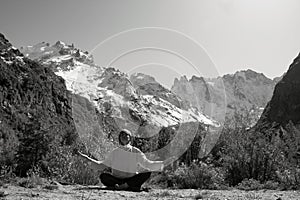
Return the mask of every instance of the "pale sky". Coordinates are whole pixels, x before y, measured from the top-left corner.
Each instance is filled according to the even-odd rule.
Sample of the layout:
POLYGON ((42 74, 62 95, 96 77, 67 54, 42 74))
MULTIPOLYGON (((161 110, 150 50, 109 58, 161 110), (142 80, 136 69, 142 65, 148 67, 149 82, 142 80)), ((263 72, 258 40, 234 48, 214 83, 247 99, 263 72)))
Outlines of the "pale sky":
POLYGON ((124 35, 111 43, 107 43, 99 49, 93 52, 96 62, 102 66, 102 60, 120 57, 112 64, 125 72, 130 72, 142 70, 153 75, 165 85, 170 86, 174 78, 183 75, 190 77, 194 74, 193 69, 183 58, 190 59, 204 76, 222 75, 249 68, 263 73, 268 77, 273 78, 282 75, 300 51, 300 0, 294 0, 159 0, 90 0, 84 1, 70 0, 0 0, 0 31, 17 47, 31 45, 43 41, 53 43, 60 40, 70 43, 83 50, 91 51, 98 44, 114 34, 131 29, 146 27, 159 27, 179 32, 191 39, 190 41, 175 32, 163 32, 157 34, 156 30, 146 29, 146 33, 137 31, 130 35, 124 35), (168 50, 164 51, 156 49, 139 50, 139 45, 154 46, 168 50), (217 71, 210 73, 203 70, 212 68, 215 62, 217 71), (205 50, 193 46, 192 39, 201 45, 205 50), (206 52, 210 55, 211 60, 207 57, 206 52), (121 56, 125 52, 129 53, 121 56))

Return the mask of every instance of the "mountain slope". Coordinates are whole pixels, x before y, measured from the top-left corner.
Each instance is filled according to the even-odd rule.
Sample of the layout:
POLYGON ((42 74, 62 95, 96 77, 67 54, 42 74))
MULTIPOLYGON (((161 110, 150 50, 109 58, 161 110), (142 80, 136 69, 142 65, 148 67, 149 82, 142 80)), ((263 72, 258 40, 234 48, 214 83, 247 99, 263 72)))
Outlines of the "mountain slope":
POLYGON ((17 163, 17 175, 25 175, 28 169, 47 156, 50 146, 55 142, 61 145, 73 143, 77 136, 72 118, 70 93, 66 89, 63 79, 57 76, 49 69, 25 57, 14 47, 9 42, 1 33, 0 36, 0 128, 0 159, 1 167, 8 163, 17 163), (41 145, 41 148, 34 145, 41 145))
POLYGON ((300 53, 294 60, 290 66, 287 72, 283 77, 278 83, 275 88, 272 98, 267 105, 257 125, 258 126, 266 123, 267 124, 276 123, 285 126, 290 120, 295 124, 300 124, 300 78, 299 80, 300 74, 300 53))

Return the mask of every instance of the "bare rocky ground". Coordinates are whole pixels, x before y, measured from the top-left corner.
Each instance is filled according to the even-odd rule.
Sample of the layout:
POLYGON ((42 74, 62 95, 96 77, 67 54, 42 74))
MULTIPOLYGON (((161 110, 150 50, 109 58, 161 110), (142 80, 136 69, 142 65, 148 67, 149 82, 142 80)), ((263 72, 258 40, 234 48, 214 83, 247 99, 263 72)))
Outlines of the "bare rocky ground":
POLYGON ((153 199, 196 199, 219 200, 261 200, 259 199, 268 200, 300 200, 300 191, 273 191, 269 190, 251 191, 229 190, 200 190, 186 189, 182 190, 176 189, 152 189, 148 192, 138 192, 118 191, 106 190, 100 186, 65 185, 55 184, 57 185, 49 185, 39 186, 35 188, 27 188, 19 186, 9 185, 2 185, 0 189, 0 200, 50 200, 109 200, 118 199, 122 200, 129 199, 139 199, 144 200, 153 199))

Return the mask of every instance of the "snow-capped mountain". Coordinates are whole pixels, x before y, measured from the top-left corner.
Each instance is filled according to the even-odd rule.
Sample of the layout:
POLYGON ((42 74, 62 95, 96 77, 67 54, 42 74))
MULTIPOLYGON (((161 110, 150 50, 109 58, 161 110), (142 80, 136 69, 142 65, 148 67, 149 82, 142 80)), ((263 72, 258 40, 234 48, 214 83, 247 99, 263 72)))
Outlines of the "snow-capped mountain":
POLYGON ((87 52, 83 52, 71 45, 67 45, 62 42, 58 42, 52 46, 47 43, 40 43, 31 47, 20 48, 25 56, 36 60, 51 68, 57 74, 65 79, 67 88, 75 94, 79 95, 86 98, 96 107, 98 112, 103 116, 109 114, 110 119, 114 121, 112 123, 120 129, 125 128, 129 129, 134 133, 139 132, 139 135, 150 135, 158 133, 161 128, 181 123, 194 121, 213 126, 218 126, 217 122, 204 115, 196 109, 192 108, 184 109, 180 108, 176 95, 172 93, 158 84, 148 84, 146 88, 144 84, 139 84, 137 76, 132 76, 131 82, 127 74, 123 73, 116 69, 110 67, 106 68, 98 66, 94 63, 92 58, 87 52))
POLYGON ((257 120, 263 109, 271 98, 275 85, 281 78, 277 78, 272 80, 264 76, 263 74, 255 72, 251 70, 246 70, 244 71, 239 71, 234 74, 229 74, 216 78, 206 78, 194 76, 189 80, 184 76, 179 79, 175 79, 171 91, 181 98, 186 104, 190 104, 202 111, 206 114, 218 120, 223 117, 225 112, 228 117, 232 116, 235 111, 248 111, 252 110, 252 113, 257 113, 257 120))

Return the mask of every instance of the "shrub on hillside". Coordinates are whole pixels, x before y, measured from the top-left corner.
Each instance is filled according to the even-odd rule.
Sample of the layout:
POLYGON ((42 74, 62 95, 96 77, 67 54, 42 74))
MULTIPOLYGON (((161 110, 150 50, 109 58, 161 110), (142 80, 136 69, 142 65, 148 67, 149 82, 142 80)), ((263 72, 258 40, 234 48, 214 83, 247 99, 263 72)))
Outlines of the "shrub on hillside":
POLYGON ((219 170, 200 162, 200 163, 193 162, 189 167, 188 165, 183 163, 175 170, 170 169, 166 170, 162 173, 154 177, 153 178, 150 183, 152 184, 156 184, 160 185, 164 187, 171 187, 183 189, 223 189, 226 187, 224 183, 224 178, 223 180, 222 174, 219 170))
POLYGON ((6 173, 11 173, 12 171, 16 155, 16 151, 18 150, 19 141, 17 135, 21 133, 17 131, 12 130, 10 126, 9 126, 5 120, 0 119, 0 178, 8 174, 6 173))
POLYGON ((279 183, 275 181, 270 180, 268 181, 267 182, 263 184, 263 189, 272 190, 276 190, 280 188, 280 187, 279 183))
MULTIPOLYGON (((256 180, 260 183, 265 184, 269 181, 278 182, 282 185, 291 188, 291 185, 300 185, 300 180, 297 174, 297 170, 299 167, 300 136, 299 131, 292 123, 284 127, 278 126, 275 125, 264 130, 258 130, 248 129, 247 118, 236 116, 235 119, 242 119, 237 121, 232 121, 226 124, 225 125, 220 138, 212 153, 215 165, 220 166, 226 171, 225 178, 226 182, 231 186, 239 185, 239 187, 243 187, 244 184, 248 184, 250 180, 256 180), (289 175, 286 174, 287 171, 289 175)), ((250 181, 255 187, 259 185, 254 181, 250 181)))
POLYGON ((17 174, 22 176, 26 176, 27 172, 39 163, 43 158, 49 152, 49 148, 52 141, 53 136, 49 135, 45 130, 41 130, 40 124, 38 121, 34 121, 34 122, 26 124, 26 127, 22 137, 20 139, 20 143, 19 148, 17 154, 17 166, 16 170, 17 174))
POLYGON ((263 188, 263 185, 258 181, 254 179, 244 179, 242 182, 237 185, 237 188, 241 190, 247 190, 245 191, 254 190, 259 190, 263 188))
POLYGON ((73 153, 75 147, 69 146, 71 147, 58 147, 51 150, 50 156, 46 159, 46 163, 49 173, 49 177, 50 177, 62 183, 73 184, 93 185, 99 183, 99 175, 98 171, 91 168, 84 160, 73 153))
POLYGON ((299 190, 300 188, 300 169, 298 168, 293 168, 289 170, 287 170, 287 169, 283 171, 277 171, 277 175, 279 183, 280 189, 289 190, 299 190))

